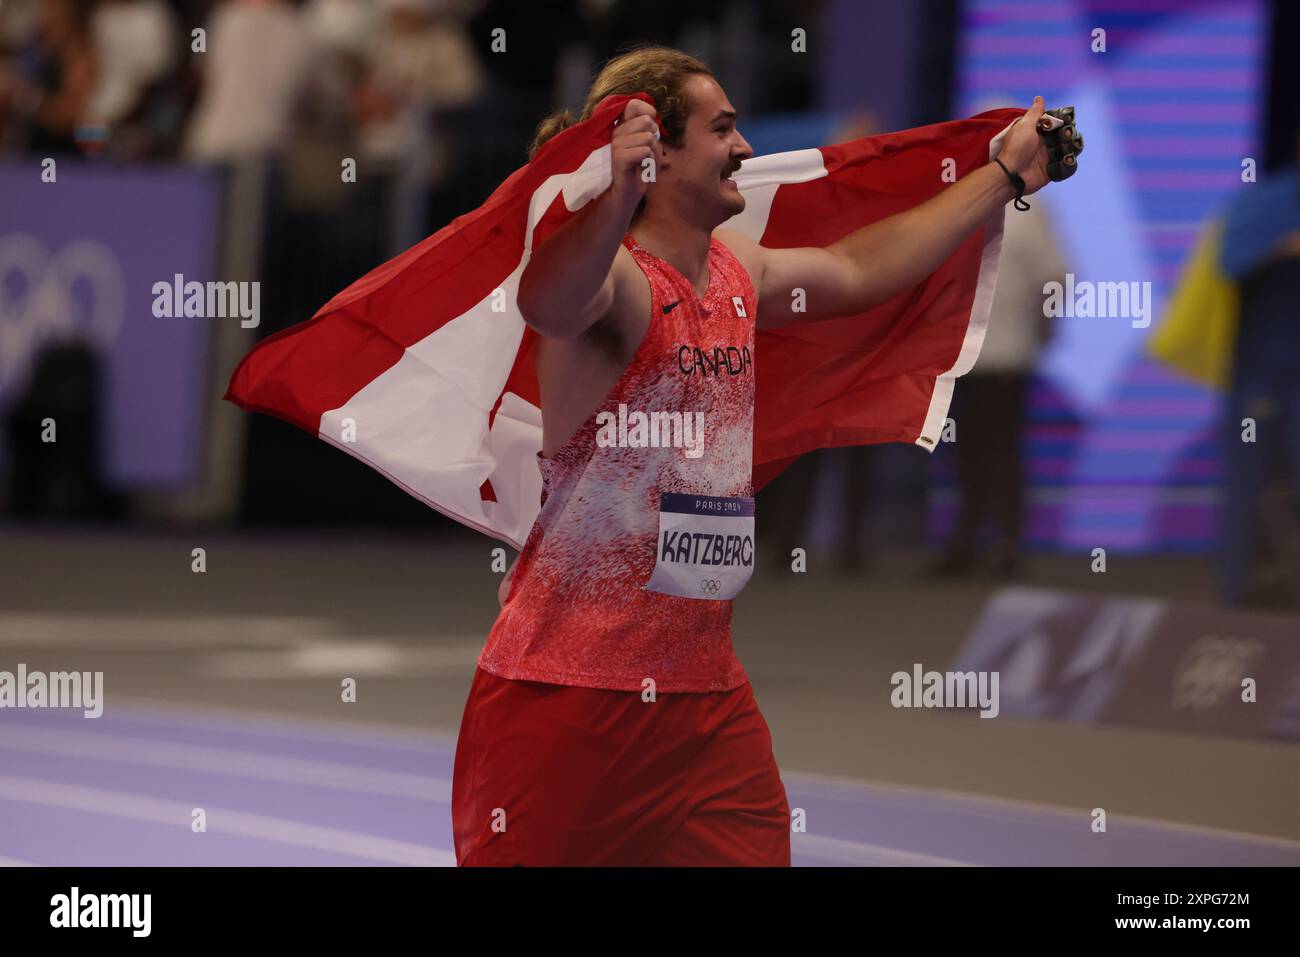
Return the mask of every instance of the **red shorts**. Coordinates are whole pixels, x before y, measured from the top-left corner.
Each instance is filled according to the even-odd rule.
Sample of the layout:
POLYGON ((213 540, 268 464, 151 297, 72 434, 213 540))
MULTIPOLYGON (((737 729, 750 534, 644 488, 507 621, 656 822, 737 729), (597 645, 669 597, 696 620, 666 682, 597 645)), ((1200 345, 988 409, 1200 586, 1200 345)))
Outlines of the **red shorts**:
POLYGON ((728 692, 659 694, 654 702, 643 701, 640 693, 505 679, 476 668, 465 709, 455 759, 451 800, 457 865, 711 865, 790 866, 791 857, 789 804, 772 751, 770 734, 747 683, 728 692))

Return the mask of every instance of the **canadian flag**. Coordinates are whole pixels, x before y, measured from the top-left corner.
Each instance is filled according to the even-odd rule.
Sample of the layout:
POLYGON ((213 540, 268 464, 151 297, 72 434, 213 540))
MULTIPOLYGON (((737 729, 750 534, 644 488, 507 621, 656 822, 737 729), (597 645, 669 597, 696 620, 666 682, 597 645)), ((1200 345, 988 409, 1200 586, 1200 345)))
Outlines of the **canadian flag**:
MULTIPOLYGON (((610 186, 610 138, 629 96, 610 98, 591 118, 558 134, 477 208, 349 285, 308 320, 262 340, 236 367, 225 397, 247 410, 279 416, 354 455, 433 508, 520 549, 540 509, 542 418, 532 352, 536 339, 515 306, 518 283, 533 251, 553 230, 610 186)), ((972 367, 981 346, 996 279, 1004 212, 1000 208, 922 283, 865 313, 756 332, 754 482, 756 491, 799 455, 816 448, 898 441, 936 447, 957 378, 972 367)), ((1019 110, 999 109, 967 119, 751 159, 732 177, 746 199, 746 209, 725 224, 771 247, 826 246, 857 228, 915 206, 994 157, 1019 110)))

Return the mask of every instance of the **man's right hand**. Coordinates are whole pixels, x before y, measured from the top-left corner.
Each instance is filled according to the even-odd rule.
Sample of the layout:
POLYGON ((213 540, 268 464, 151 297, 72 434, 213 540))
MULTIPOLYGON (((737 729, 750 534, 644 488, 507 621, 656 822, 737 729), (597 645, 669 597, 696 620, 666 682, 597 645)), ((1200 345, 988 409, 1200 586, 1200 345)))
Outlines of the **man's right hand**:
MULTIPOLYGON (((583 336, 597 323, 609 315, 620 287, 618 263, 623 239, 648 185, 642 174, 644 160, 656 162, 663 157, 663 148, 656 140, 658 129, 654 107, 642 100, 629 100, 611 136, 611 187, 559 227, 535 250, 520 280, 518 299, 521 315, 536 332, 550 339, 575 339, 583 336)), ((624 252, 623 277, 639 277, 639 272, 629 253, 624 252)))
POLYGON ((612 151, 611 166, 612 180, 611 191, 620 204, 630 209, 634 208, 644 196, 649 186, 646 159, 651 160, 655 169, 664 156, 663 146, 660 144, 656 110, 644 100, 629 100, 614 129, 611 143, 612 151))

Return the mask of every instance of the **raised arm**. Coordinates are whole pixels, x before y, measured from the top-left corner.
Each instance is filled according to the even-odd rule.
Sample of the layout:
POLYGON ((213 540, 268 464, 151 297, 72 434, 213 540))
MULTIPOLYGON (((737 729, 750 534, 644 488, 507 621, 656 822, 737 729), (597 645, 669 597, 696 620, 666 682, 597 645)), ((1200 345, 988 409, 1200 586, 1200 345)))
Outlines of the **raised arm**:
MULTIPOLYGON (((827 246, 771 250, 728 230, 724 241, 741 247, 755 277, 759 293, 758 328, 774 328, 794 323, 860 313, 919 283, 934 271, 992 212, 1015 196, 1010 180, 997 164, 990 162, 916 207, 864 227, 827 246), (802 289, 803 312, 793 311, 795 289, 802 289)), ((1037 191, 1047 182, 1047 151, 1034 127, 1045 108, 1041 97, 1036 97, 1033 106, 1009 132, 999 159, 1026 180, 1025 196, 1037 191)))
POLYGON ((608 314, 629 271, 615 268, 620 244, 647 186, 641 174, 645 158, 661 159, 663 149, 658 145, 654 108, 642 100, 631 100, 613 134, 611 146, 612 186, 562 225, 536 249, 519 283, 519 308, 526 322, 541 334, 558 339, 577 339, 608 314))

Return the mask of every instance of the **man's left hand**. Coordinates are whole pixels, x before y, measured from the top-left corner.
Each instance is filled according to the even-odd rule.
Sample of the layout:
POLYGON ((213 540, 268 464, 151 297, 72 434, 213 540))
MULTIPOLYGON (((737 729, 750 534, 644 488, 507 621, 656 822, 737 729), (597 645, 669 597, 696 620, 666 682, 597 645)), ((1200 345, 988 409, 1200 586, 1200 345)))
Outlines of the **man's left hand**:
POLYGON ((1049 155, 1044 139, 1037 131, 1037 124, 1046 107, 1042 96, 1036 96, 1028 112, 1014 122, 1001 151, 997 157, 1011 170, 1019 174, 1025 181, 1024 195, 1035 193, 1049 181, 1048 169, 1049 155))

